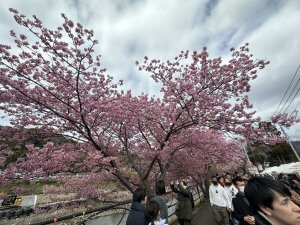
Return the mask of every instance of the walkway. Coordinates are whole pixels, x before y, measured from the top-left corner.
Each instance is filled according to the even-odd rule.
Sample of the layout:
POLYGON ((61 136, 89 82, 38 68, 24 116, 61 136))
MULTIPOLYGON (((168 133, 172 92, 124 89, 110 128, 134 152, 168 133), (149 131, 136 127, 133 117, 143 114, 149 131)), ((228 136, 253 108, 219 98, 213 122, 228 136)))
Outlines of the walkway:
POLYGON ((207 204, 205 204, 199 208, 195 210, 193 216, 192 225, 217 225, 217 224, 214 219, 212 210, 209 204, 205 203, 207 204))

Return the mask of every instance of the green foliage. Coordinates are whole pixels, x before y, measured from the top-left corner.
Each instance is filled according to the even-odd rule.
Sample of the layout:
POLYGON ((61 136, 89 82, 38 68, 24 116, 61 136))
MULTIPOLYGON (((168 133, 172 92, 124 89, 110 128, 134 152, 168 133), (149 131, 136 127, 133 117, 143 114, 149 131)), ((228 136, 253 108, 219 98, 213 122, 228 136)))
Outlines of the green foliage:
POLYGON ((269 162, 269 166, 280 166, 278 165, 296 161, 296 158, 291 148, 287 142, 284 142, 273 145, 274 146, 267 145, 263 143, 257 143, 251 146, 248 146, 248 149, 249 157, 252 163, 256 165, 259 164, 264 165, 269 162))
POLYGON ((24 190, 22 193, 22 195, 36 195, 43 194, 43 190, 46 185, 53 185, 57 186, 60 184, 56 181, 52 180, 47 180, 31 181, 17 180, 13 182, 12 182, 7 185, 2 185, 0 188, 0 194, 1 192, 9 194, 14 194, 16 189, 18 189, 20 188, 24 190))

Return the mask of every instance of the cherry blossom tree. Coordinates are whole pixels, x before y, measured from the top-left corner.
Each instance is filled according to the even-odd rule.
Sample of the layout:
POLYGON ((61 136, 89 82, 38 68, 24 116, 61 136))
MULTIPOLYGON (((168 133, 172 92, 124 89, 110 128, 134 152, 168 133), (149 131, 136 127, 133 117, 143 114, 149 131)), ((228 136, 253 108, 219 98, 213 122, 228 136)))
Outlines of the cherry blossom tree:
POLYGON ((240 167, 243 162, 243 158, 245 158, 245 153, 240 143, 231 139, 227 140, 219 131, 213 130, 209 130, 205 131, 196 131, 188 135, 184 141, 188 142, 184 145, 186 149, 182 149, 175 153, 172 165, 169 169, 168 178, 169 180, 178 179, 189 179, 192 184, 197 185, 201 188, 203 194, 208 198, 208 188, 210 176, 212 175, 210 170, 212 166, 217 166, 226 171, 234 170, 240 167))
POLYGON ((94 48, 97 43, 93 38, 93 31, 85 29, 78 23, 76 25, 63 14, 64 22, 63 26, 54 31, 43 27, 42 22, 35 17, 31 21, 13 9, 9 9, 14 13, 15 21, 26 28, 31 36, 31 40, 37 40, 31 45, 24 34, 17 36, 13 30, 11 34, 19 50, 17 55, 10 52, 11 47, 6 45, 0 45, 1 63, 0 74, 1 78, 1 108, 9 115, 13 115, 12 125, 22 128, 28 126, 38 127, 42 129, 49 130, 54 134, 63 134, 82 143, 89 143, 89 147, 101 154, 101 158, 109 161, 115 175, 125 184, 126 180, 121 176, 115 162, 110 155, 104 151, 107 147, 103 141, 105 130, 110 126, 109 107, 118 98, 117 85, 112 82, 112 77, 106 74, 100 63, 100 55, 93 56, 94 48))
MULTIPOLYGON (((210 130, 217 130, 219 143, 216 147, 214 141, 206 145, 207 151, 198 151, 213 161, 220 157, 217 161, 222 160, 222 153, 230 155, 230 148, 220 148, 220 143, 224 143, 220 132, 239 135, 251 140, 256 139, 267 140, 264 130, 258 126, 260 118, 256 117, 246 92, 250 91, 250 81, 256 78, 259 69, 263 69, 269 62, 265 60, 254 60, 247 43, 238 50, 231 49, 231 59, 224 63, 221 58, 210 58, 206 46, 199 52, 183 51, 172 60, 164 62, 146 57, 143 63, 136 62, 138 69, 146 72, 161 86, 162 98, 156 98, 145 95, 133 96, 130 91, 125 92, 121 90, 122 81, 115 82, 101 65, 101 56, 94 53, 97 42, 93 37, 93 31, 86 29, 80 24, 76 24, 62 13, 64 23, 54 31, 45 27, 41 21, 35 16, 29 19, 14 9, 10 9, 17 23, 27 29, 27 36, 23 34, 10 33, 15 42, 16 48, 0 43, 0 109, 13 118, 10 123, 19 129, 31 127, 76 140, 76 144, 67 144, 59 146, 49 143, 42 147, 28 146, 28 154, 6 168, 3 178, 8 179, 18 170, 29 171, 29 175, 50 175, 62 172, 80 174, 95 173, 101 179, 108 174, 113 176, 130 191, 139 186, 149 188, 154 178, 159 174, 160 179, 165 179, 177 156, 189 157, 188 139, 201 140, 210 134, 210 130)), ((289 118, 284 114, 272 119, 274 123, 279 123, 284 126, 290 126, 293 122, 293 118, 289 118)), ((196 171, 207 162, 199 160, 196 171)), ((194 149, 203 149, 201 146, 194 149)))

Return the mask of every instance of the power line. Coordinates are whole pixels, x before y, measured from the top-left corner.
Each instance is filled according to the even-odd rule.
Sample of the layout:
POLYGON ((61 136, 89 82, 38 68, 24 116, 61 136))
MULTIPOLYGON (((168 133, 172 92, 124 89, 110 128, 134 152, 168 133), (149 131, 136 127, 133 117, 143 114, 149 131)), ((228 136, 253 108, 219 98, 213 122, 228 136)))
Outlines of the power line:
MULTIPOLYGON (((288 110, 289 107, 296 97, 300 91, 300 86, 299 88, 291 101, 285 110, 284 113, 288 110)), ((300 82, 300 77, 299 80, 300 82)))
POLYGON ((294 110, 290 113, 289 118, 291 118, 295 112, 295 118, 297 118, 298 112, 298 110, 294 109, 296 110, 294 110))
POLYGON ((291 113, 290 116, 295 112, 298 112, 298 108, 300 107, 300 100, 294 109, 291 113))
POLYGON ((300 63, 290 83, 285 93, 278 106, 273 115, 274 116, 279 108, 285 97, 288 92, 288 91, 291 86, 291 85, 295 78, 297 74, 300 67, 300 63))
MULTIPOLYGON (((296 84, 290 94, 285 103, 282 107, 280 111, 279 109, 279 113, 284 109, 290 98, 298 85, 298 84, 300 81, 300 76, 299 79, 298 79, 296 84)), ((299 65, 297 70, 295 74, 296 75, 297 74, 300 67, 300 65, 299 65)), ((287 108, 286 110, 283 112, 286 112, 287 108)), ((298 91, 297 94, 299 91, 298 89, 298 91)))

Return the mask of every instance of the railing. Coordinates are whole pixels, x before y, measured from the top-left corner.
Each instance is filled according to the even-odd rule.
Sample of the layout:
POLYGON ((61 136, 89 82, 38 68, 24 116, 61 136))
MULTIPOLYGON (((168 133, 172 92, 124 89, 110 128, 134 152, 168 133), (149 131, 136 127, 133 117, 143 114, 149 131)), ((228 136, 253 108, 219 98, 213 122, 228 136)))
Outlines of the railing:
MULTIPOLYGON (((35 225, 45 225, 65 220, 70 219, 81 216, 87 215, 92 213, 99 212, 97 213, 104 212, 110 210, 119 208, 121 206, 126 205, 132 202, 130 201, 132 200, 125 200, 127 201, 120 202, 107 206, 100 207, 77 213, 65 216, 55 218, 41 222, 35 223, 32 224, 35 225)), ((124 209, 126 208, 121 208, 124 209)))
MULTIPOLYGON (((44 221, 31 224, 34 225, 46 225, 65 220, 76 218, 76 217, 88 215, 94 213, 100 213, 111 210, 120 209, 129 210, 129 209, 125 207, 121 207, 131 203, 131 200, 128 200, 120 202, 116 202, 110 205, 96 208, 81 212, 76 213, 69 215, 54 218, 44 221)), ((192 190, 192 194, 195 202, 202 199, 203 197, 202 191, 201 193, 198 188, 194 188, 194 190, 192 190)), ((175 213, 175 208, 177 201, 174 197, 169 204, 168 207, 169 210, 174 211, 170 214, 169 215, 169 220, 175 213)), ((125 213, 124 213, 121 219, 118 224, 122 224, 121 223, 125 215, 125 213)), ((87 220, 86 218, 84 222, 79 223, 84 225, 87 220)), ((166 193, 170 195, 171 192, 166 193)))

